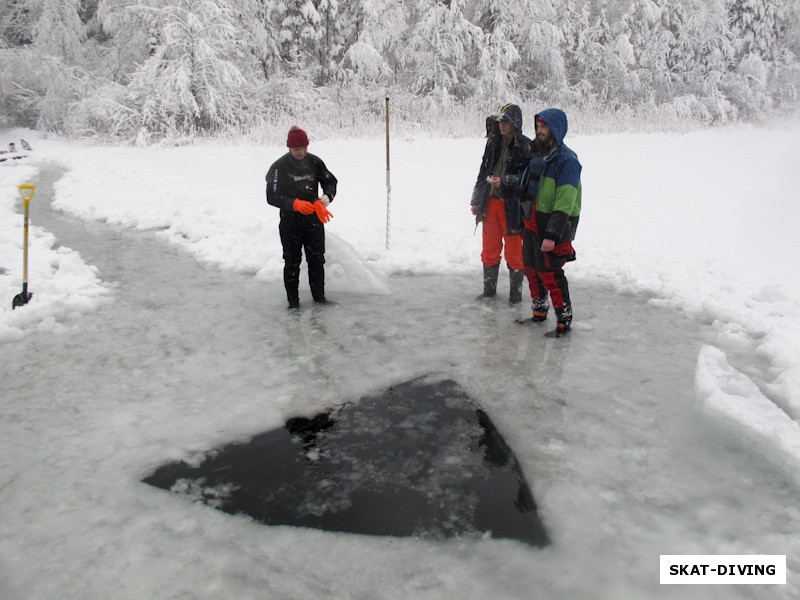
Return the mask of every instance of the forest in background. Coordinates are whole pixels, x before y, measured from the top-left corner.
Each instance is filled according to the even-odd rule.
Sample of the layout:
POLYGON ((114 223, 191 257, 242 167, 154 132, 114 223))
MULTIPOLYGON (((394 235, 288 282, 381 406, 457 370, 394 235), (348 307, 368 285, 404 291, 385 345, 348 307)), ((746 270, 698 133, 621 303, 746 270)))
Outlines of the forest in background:
POLYGON ((508 101, 522 105, 526 116, 551 104, 566 109, 577 132, 667 128, 689 121, 699 124, 758 122, 772 115, 797 112, 800 95, 800 3, 793 0, 264 0, 3 0, 0 10, 0 126, 20 126, 115 143, 180 143, 200 137, 247 136, 260 142, 285 135, 286 123, 301 122, 318 137, 374 135, 383 127, 385 96, 392 98, 392 119, 407 133, 456 136, 481 134, 484 116, 508 101))

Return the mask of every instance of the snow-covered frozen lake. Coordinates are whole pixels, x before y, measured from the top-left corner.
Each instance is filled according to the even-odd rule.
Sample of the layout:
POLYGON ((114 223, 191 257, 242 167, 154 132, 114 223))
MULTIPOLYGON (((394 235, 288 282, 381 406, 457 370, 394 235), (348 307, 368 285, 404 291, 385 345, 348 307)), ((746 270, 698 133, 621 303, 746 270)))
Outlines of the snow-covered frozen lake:
MULTIPOLYGON (((705 417, 695 395, 698 356, 705 344, 721 344, 716 322, 650 301, 651 295, 577 277, 572 300, 581 311, 571 338, 546 340, 534 326, 516 324, 520 308, 475 302, 479 269, 429 274, 399 271, 385 278, 382 293, 331 291, 337 306, 311 307, 306 289, 301 314, 288 315, 280 283, 205 266, 152 231, 135 231, 64 215, 47 209, 60 168, 44 166, 38 180, 36 223, 95 267, 114 297, 84 315, 27 335, 2 347, 3 416, 0 427, 0 598, 68 598, 473 599, 571 598, 797 598, 800 531, 797 480, 705 417), (368 394, 430 372, 453 378, 483 406, 520 460, 553 543, 542 550, 509 540, 428 540, 363 536, 258 524, 244 517, 233 517, 142 484, 140 479, 164 461, 178 459, 281 425, 286 419, 368 394), (787 554, 790 575, 786 586, 659 586, 660 554, 787 554)), ((769 358, 730 342, 728 359, 757 373, 769 372, 769 358)))

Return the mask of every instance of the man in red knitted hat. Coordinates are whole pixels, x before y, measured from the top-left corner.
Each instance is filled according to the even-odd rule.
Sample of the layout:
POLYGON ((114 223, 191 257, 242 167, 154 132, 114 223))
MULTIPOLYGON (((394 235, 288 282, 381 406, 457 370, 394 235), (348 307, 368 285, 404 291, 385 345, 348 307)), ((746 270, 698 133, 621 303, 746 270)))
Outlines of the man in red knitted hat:
POLYGON ((327 168, 321 158, 307 152, 309 141, 306 132, 297 126, 292 126, 288 132, 287 141, 288 152, 271 166, 266 176, 266 195, 268 203, 280 209, 279 232, 283 249, 284 267, 284 281, 289 309, 299 309, 299 289, 300 267, 304 250, 308 267, 309 283, 314 303, 326 304, 324 267, 325 241, 324 224, 334 216, 326 209, 336 195, 337 179, 327 168), (319 195, 319 186, 323 193, 319 195))

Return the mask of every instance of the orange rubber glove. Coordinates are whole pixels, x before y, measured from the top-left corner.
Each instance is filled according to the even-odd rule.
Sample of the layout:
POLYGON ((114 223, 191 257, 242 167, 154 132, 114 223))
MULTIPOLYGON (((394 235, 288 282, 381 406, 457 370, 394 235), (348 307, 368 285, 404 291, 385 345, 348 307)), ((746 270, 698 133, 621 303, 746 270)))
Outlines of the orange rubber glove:
POLYGON ((321 200, 318 199, 313 202, 313 207, 319 219, 322 223, 327 223, 333 218, 333 214, 325 207, 321 200))
POLYGON ((315 207, 311 202, 302 200, 295 198, 293 205, 293 210, 302 214, 307 215, 312 215, 315 211, 315 207))

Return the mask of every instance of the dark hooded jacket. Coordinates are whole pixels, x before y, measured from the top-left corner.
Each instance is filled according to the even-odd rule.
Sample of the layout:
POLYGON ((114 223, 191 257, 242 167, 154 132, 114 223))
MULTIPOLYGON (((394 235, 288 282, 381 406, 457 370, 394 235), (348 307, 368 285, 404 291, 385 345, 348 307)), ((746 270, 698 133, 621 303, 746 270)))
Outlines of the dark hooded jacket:
POLYGON ((522 134, 523 122, 521 109, 517 105, 511 104, 503 107, 499 115, 490 115, 486 120, 486 131, 487 141, 470 204, 479 206, 475 222, 482 222, 491 192, 491 185, 486 182, 486 178, 491 175, 502 151, 503 138, 499 128, 499 120, 506 117, 515 128, 515 136, 510 146, 509 156, 498 195, 504 200, 508 235, 520 234, 522 225, 520 205, 520 189, 519 180, 531 154, 531 140, 522 134))
POLYGON ((549 108, 536 115, 547 124, 556 142, 556 148, 545 158, 544 167, 539 178, 535 201, 536 229, 540 238, 551 239, 558 244, 574 240, 580 214, 582 189, 580 178, 582 167, 575 152, 565 145, 564 141, 568 128, 567 116, 559 109, 549 108))

